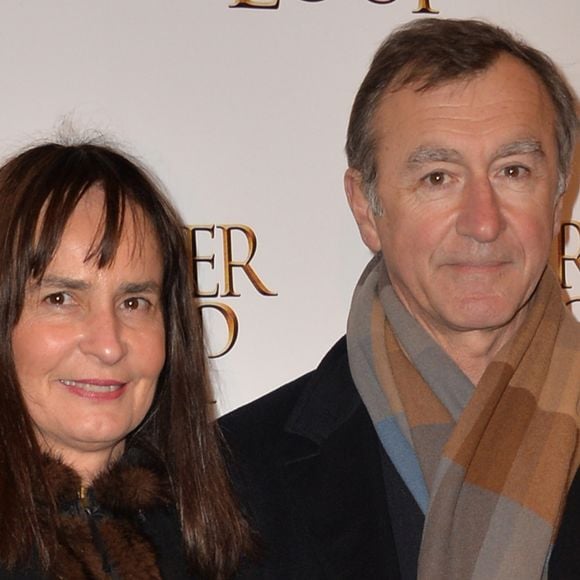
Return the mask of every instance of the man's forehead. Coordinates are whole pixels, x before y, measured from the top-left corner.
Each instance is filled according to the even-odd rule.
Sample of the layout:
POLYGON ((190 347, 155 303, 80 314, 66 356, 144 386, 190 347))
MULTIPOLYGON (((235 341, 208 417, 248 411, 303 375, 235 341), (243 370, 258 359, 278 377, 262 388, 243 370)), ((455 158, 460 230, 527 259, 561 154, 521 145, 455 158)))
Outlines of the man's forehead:
POLYGON ((485 65, 470 70, 460 71, 455 74, 448 74, 437 65, 431 66, 421 63, 411 62, 397 73, 385 87, 380 98, 389 93, 395 93, 401 90, 409 88, 416 92, 423 93, 439 89, 446 86, 452 86, 468 84, 486 75, 495 69, 502 68, 507 64, 512 71, 517 70, 531 76, 547 90, 545 82, 535 70, 525 61, 507 52, 501 51, 485 65))
MULTIPOLYGON (((437 123, 447 121, 451 124, 456 121, 489 121, 510 111, 514 115, 507 115, 503 122, 508 125, 535 125, 544 129, 548 126, 555 127, 555 108, 550 95, 540 78, 528 65, 513 57, 507 55, 500 58, 488 69, 470 77, 456 79, 427 88, 423 88, 421 83, 410 84, 394 90, 385 90, 375 111, 372 126, 375 139, 380 139, 383 133, 388 135, 394 128, 414 128, 412 123, 421 124, 421 130, 428 128, 430 122, 437 123)), ((535 136, 522 134, 521 139, 535 136)))

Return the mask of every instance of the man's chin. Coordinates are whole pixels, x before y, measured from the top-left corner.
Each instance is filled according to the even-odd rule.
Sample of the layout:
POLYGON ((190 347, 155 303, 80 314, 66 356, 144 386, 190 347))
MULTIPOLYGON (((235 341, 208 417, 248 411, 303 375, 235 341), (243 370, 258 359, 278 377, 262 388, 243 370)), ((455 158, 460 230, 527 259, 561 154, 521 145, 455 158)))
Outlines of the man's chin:
POLYGON ((507 303, 503 300, 499 300, 495 297, 489 298, 483 298, 481 297, 477 299, 463 300, 458 300, 455 305, 450 307, 446 317, 444 316, 448 327, 453 330, 462 332, 477 331, 491 331, 509 327, 512 325, 517 326, 518 313, 520 310, 519 305, 512 302, 507 303))

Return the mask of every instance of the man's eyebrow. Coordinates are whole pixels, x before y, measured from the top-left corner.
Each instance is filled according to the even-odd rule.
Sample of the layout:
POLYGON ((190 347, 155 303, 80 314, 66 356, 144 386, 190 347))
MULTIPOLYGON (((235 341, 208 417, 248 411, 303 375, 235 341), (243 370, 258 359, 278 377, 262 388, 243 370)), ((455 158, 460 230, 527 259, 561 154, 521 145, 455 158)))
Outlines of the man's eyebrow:
POLYGON ((451 148, 427 146, 420 146, 411 152, 407 159, 407 166, 419 165, 430 162, 457 162, 461 160, 462 156, 457 150, 451 148))
POLYGON ((531 154, 536 154, 543 157, 545 154, 541 142, 534 139, 521 139, 502 146, 496 151, 495 158, 498 159, 514 155, 531 154))

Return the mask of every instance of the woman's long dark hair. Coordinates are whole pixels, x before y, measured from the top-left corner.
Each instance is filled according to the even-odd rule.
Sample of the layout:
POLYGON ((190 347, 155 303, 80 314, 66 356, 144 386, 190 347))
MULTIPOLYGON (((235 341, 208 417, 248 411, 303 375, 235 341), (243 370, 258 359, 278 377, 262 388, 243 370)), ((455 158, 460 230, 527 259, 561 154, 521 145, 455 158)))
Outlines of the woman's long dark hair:
POLYGON ((79 201, 91 186, 98 186, 104 192, 104 210, 102 226, 89 256, 101 268, 110 264, 115 257, 126 219, 141 213, 151 224, 158 238, 164 266, 162 295, 166 342, 166 361, 158 381, 155 401, 144 423, 129 439, 144 440, 158 450, 167 465, 181 522, 186 552, 195 570, 204 577, 220 579, 230 576, 250 543, 247 523, 239 512, 229 484, 219 448, 219 435, 209 413, 210 392, 200 314, 193 297, 191 262, 183 223, 155 180, 133 160, 111 147, 93 144, 65 145, 51 143, 33 147, 17 155, 0 168, 0 558, 5 566, 14 567, 30 558, 32 548, 46 570, 50 565, 56 534, 42 535, 34 500, 40 486, 44 496, 51 498, 50 490, 43 488, 40 450, 21 393, 14 364, 11 343, 12 332, 21 315, 27 283, 42 277, 57 249, 64 229, 79 201))

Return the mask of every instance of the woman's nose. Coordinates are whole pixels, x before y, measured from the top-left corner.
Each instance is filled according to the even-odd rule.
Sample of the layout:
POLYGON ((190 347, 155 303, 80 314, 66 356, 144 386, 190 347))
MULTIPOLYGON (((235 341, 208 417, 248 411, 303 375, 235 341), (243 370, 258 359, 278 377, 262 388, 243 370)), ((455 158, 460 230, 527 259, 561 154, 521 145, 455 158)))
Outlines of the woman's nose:
POLYGON ((124 339, 124 330, 123 325, 116 315, 113 307, 93 311, 87 314, 83 321, 82 334, 80 340, 80 348, 83 353, 97 358, 105 364, 109 365, 113 365, 123 358, 127 352, 127 345, 124 339))

